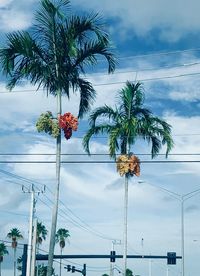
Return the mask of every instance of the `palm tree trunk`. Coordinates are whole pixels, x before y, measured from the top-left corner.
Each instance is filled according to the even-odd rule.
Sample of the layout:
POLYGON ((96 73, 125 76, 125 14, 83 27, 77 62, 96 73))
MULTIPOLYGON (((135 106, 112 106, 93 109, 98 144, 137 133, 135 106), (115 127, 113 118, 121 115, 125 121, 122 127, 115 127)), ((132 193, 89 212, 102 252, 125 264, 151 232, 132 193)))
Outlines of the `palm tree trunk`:
MULTIPOLYGON (((60 276, 61 276, 62 270, 62 259, 60 259, 60 276)), ((62 254, 62 246, 61 248, 61 256, 62 254)))
POLYGON ((16 276, 16 248, 14 248, 14 276, 16 276))
MULTIPOLYGON (((53 259, 55 243, 55 238, 57 222, 58 206, 59 198, 60 178, 60 170, 61 152, 61 129, 57 138, 56 149, 56 185, 54 203, 52 215, 52 221, 51 230, 50 241, 49 252, 48 263, 47 276, 51 276, 52 274, 53 263, 53 259)), ((60 89, 57 93, 57 112, 58 118, 61 114, 61 93, 60 89)))
POLYGON ((124 226, 123 244, 124 248, 123 255, 123 276, 126 276, 127 262, 127 227, 128 229, 127 225, 128 207, 128 176, 126 173, 125 177, 125 181, 124 198, 124 226))

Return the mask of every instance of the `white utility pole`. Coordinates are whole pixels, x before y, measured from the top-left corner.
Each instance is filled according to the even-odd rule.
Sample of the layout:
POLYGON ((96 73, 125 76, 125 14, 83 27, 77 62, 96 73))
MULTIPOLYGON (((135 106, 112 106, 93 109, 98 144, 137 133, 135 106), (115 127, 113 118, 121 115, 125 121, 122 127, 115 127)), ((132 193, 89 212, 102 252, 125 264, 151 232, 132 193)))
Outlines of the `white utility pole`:
MULTIPOLYGON (((111 251, 114 251, 115 250, 114 245, 121 245, 121 240, 112 240, 111 251)), ((114 266, 113 262, 110 262, 110 276, 113 276, 114 274, 114 266)))
POLYGON ((149 259, 149 276, 152 276, 152 259, 149 259))
POLYGON ((43 189, 44 190, 41 190, 35 191, 35 188, 33 183, 31 186, 31 189, 25 190, 24 186, 22 186, 22 191, 25 193, 30 193, 31 195, 30 211, 29 224, 29 231, 28 246, 27 259, 26 274, 27 276, 31 276, 31 267, 32 257, 33 239, 33 221, 35 217, 36 208, 35 210, 36 202, 35 195, 37 192, 38 196, 42 191, 42 194, 45 190, 45 185, 43 189))
MULTIPOLYGON (((30 211, 29 228, 28 248, 27 256, 27 260, 26 275, 29 276, 31 275, 31 260, 32 244, 32 240, 33 232, 32 234, 33 228, 33 220, 35 213, 35 207, 36 203, 35 196, 35 192, 34 185, 32 185, 31 190, 28 190, 28 193, 31 193, 31 198, 30 211)), ((22 187, 23 192, 25 192, 24 187, 22 187)))
POLYGON ((30 276, 35 276, 35 271, 36 255, 36 248, 37 232, 37 220, 38 219, 34 218, 33 234, 32 247, 31 263, 31 272, 30 276))

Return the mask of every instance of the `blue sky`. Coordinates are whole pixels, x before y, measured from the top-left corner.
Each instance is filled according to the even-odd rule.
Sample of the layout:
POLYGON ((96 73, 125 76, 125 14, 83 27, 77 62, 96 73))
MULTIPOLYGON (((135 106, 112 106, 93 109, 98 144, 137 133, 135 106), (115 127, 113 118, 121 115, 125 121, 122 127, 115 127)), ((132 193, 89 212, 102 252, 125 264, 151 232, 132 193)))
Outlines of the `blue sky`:
MULTIPOLYGON (((87 75, 97 91, 97 99, 92 108, 105 104, 114 105, 117 93, 127 80, 142 82, 145 90, 146 104, 154 113, 167 120, 172 125, 175 144, 172 154, 198 154, 200 146, 199 115, 200 101, 200 36, 199 1, 157 0, 119 0, 114 3, 110 0, 95 1, 83 0, 73 0, 70 8, 78 13, 98 12, 103 16, 119 62, 116 72, 112 75, 107 75, 104 67, 100 66, 87 75)), ((118 175, 114 164, 64 164, 61 171, 61 188, 58 227, 66 227, 71 232, 70 244, 66 246, 64 253, 84 254, 93 253, 108 254, 111 248, 111 239, 122 239, 123 205, 123 179, 118 175)), ((182 195, 200 188, 200 176, 199 163, 170 163, 168 164, 141 164, 141 177, 131 179, 129 190, 129 227, 128 250, 129 254, 157 254, 165 255, 169 251, 174 251, 181 255, 181 245, 180 202, 156 187, 160 187, 182 195)), ((26 82, 7 94, 5 77, 0 75, 0 153, 55 153, 55 139, 36 132, 35 123, 40 114, 48 110, 55 112, 56 104, 54 97, 48 97, 41 91, 35 92, 35 88, 26 82)), ((48 188, 45 194, 39 194, 36 207, 38 219, 43 222, 50 232, 51 210, 55 176, 55 166, 48 164, 14 164, 2 164, 0 168, 0 183, 1 187, 0 202, 0 239, 5 240, 7 232, 14 227, 19 227, 27 242, 30 195, 22 193, 20 184, 29 187, 30 183, 17 176, 32 180, 39 187, 45 184, 48 188)), ((199 259, 200 249, 199 194, 185 201, 185 249, 186 259, 185 266, 187 275, 197 276, 200 268, 199 259)), ((31 27, 34 11, 38 4, 38 0, 0 0, 0 48, 5 44, 5 34, 11 31, 27 29, 31 27)), ((81 141, 87 127, 87 116, 79 123, 79 128, 71 140, 62 142, 62 153, 83 153, 81 141)), ((74 260, 78 265, 87 262, 89 275, 101 275, 109 272, 109 261, 74 260)), ((128 260, 128 266, 136 274, 143 276, 148 274, 149 264, 147 260, 128 260)), ((78 94, 72 96, 70 101, 63 97, 63 111, 78 114, 78 94)), ((108 153, 107 139, 103 137, 92 141, 91 149, 93 153, 108 153)), ((166 261, 152 260, 152 274, 156 276, 166 275, 166 261)), ((51 160, 55 157, 25 156, 1 156, 0 160, 51 160)), ((132 150, 136 153, 150 153, 150 148, 139 140, 132 150)), ((11 269, 12 253, 3 262, 4 275, 12 275, 11 269)), ((73 156, 65 156, 63 160, 95 160, 101 157, 73 156)), ((198 156, 173 156, 168 160, 199 160, 198 156)), ((176 266, 170 268, 169 276, 180 275, 180 260, 176 266)), ((120 254, 123 249, 122 245, 116 245, 115 250, 120 254)), ((41 248, 48 251, 48 237, 41 248)), ((141 160, 149 160, 149 157, 141 156, 141 160)), ((115 264, 122 267, 119 259, 115 264)), ((106 156, 100 158, 108 161, 106 156)), ((162 156, 157 159, 163 160, 162 156)))

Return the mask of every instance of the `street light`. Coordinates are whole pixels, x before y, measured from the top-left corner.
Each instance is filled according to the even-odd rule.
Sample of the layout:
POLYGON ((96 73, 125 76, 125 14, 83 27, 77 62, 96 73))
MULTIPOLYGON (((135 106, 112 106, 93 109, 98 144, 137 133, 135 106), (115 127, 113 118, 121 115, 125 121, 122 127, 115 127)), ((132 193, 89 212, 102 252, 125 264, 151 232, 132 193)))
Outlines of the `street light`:
MULTIPOLYGON (((194 196, 200 193, 200 188, 192 191, 188 193, 184 194, 179 194, 169 190, 162 187, 158 186, 148 183, 147 184, 161 190, 162 191, 169 194, 170 195, 175 199, 179 200, 181 203, 181 245, 182 263, 182 271, 181 275, 184 276, 185 276, 185 256, 184 239, 184 202, 194 196)), ((138 181, 139 184, 146 183, 145 181, 138 181)))

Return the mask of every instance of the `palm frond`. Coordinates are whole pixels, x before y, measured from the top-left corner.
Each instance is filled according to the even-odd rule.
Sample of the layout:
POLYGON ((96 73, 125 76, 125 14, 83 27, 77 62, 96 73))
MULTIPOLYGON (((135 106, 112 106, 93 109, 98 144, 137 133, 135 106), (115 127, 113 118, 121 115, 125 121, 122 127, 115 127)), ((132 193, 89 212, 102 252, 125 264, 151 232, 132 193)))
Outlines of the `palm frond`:
POLYGON ((104 30, 104 23, 102 22, 102 18, 100 17, 98 13, 92 13, 86 16, 78 16, 74 15, 70 17, 67 18, 67 25, 73 27, 73 38, 78 40, 79 44, 83 45, 87 39, 92 37, 92 35, 96 35, 96 36, 100 42, 101 40, 107 46, 109 42, 108 35, 104 30))
POLYGON ((77 49, 77 57, 75 61, 74 66, 75 67, 79 66, 79 64, 83 64, 87 66, 92 66, 96 64, 97 64, 98 60, 97 58, 98 56, 103 57, 107 60, 108 66, 108 73, 113 73, 115 69, 116 61, 114 54, 111 52, 111 48, 101 41, 99 40, 90 40, 89 42, 85 42, 83 47, 79 49, 77 49))
POLYGON ((104 107, 96 108, 90 115, 89 119, 89 123, 92 127, 93 126, 96 124, 96 120, 101 117, 104 117, 108 119, 108 120, 117 121, 118 115, 118 113, 112 108, 106 105, 102 106, 104 107))
POLYGON ((106 124, 101 124, 97 126, 92 126, 87 132, 85 136, 83 138, 83 142, 82 142, 84 150, 89 154, 87 155, 90 155, 90 151, 89 146, 90 141, 93 135, 96 135, 106 133, 110 133, 112 131, 113 127, 112 125, 106 124))
POLYGON ((109 135, 109 153, 112 158, 116 158, 116 153, 119 149, 119 145, 118 140, 120 137, 121 131, 122 131, 120 127, 121 126, 116 126, 111 128, 113 129, 108 133, 109 135))
POLYGON ((93 102, 96 96, 96 92, 90 82, 87 81, 83 79, 79 78, 78 78, 76 82, 75 84, 74 82, 75 88, 75 89, 79 89, 80 93, 80 97, 79 112, 78 117, 81 118, 82 118, 85 113, 90 109, 91 105, 93 102))

